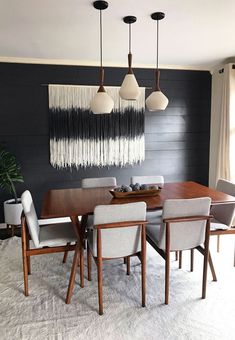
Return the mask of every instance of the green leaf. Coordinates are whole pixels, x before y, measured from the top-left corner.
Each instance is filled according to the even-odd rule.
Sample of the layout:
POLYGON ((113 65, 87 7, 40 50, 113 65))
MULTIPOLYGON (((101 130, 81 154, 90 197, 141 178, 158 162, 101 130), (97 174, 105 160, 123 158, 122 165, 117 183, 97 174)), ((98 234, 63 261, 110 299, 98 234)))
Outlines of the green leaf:
POLYGON ((0 145, 0 188, 1 188, 10 193, 14 193, 16 192, 15 187, 15 183, 22 182, 24 181, 21 172, 20 166, 17 164, 15 156, 8 151, 2 148, 4 147, 0 145))

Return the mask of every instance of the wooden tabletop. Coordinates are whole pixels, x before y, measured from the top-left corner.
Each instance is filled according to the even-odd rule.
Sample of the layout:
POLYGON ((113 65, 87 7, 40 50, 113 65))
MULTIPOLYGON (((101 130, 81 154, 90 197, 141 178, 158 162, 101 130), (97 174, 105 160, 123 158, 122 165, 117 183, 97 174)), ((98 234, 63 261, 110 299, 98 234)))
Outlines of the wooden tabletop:
POLYGON ((41 218, 49 218, 84 215, 93 213, 95 206, 99 205, 116 204, 128 203, 142 201, 146 202, 148 210, 152 210, 161 209, 165 200, 168 199, 183 199, 203 197, 210 197, 212 200, 212 205, 224 203, 235 203, 235 197, 214 190, 194 182, 180 182, 178 183, 165 183, 163 188, 158 196, 147 197, 123 198, 119 199, 113 198, 109 192, 110 188, 99 188, 85 189, 77 188, 71 189, 49 190, 44 196, 41 214, 41 218))

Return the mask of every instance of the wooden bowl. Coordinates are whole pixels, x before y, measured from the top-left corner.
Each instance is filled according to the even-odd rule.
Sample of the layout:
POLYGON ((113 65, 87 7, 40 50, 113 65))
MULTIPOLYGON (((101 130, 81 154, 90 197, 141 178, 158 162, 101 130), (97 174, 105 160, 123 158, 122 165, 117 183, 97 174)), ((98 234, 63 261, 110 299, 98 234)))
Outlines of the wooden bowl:
POLYGON ((157 189, 152 189, 142 190, 126 192, 120 192, 112 190, 109 191, 114 198, 128 198, 133 197, 156 196, 160 194, 161 190, 161 188, 157 189))

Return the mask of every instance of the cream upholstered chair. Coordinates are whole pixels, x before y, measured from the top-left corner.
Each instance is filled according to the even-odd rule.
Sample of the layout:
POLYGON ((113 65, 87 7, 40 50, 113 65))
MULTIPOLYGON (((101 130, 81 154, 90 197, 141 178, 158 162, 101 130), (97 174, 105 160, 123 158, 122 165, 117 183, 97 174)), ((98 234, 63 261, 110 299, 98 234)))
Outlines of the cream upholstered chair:
MULTIPOLYGON (((211 222, 211 230, 225 230, 229 229, 232 225, 235 212, 235 203, 231 203, 233 204, 225 204, 213 205, 211 209, 211 213, 214 217, 211 222)), ((221 179, 219 179, 217 183, 216 190, 228 194, 232 196, 235 196, 235 184, 227 180, 221 179)))
MULTIPOLYGON (((219 251, 219 247, 220 235, 228 235, 235 234, 235 226, 233 226, 233 222, 235 215, 235 203, 231 203, 233 204, 221 204, 212 206, 211 211, 211 213, 214 217, 211 222, 211 235, 217 235, 217 251, 219 251)), ((230 195, 235 196, 235 184, 227 180, 221 179, 219 179, 217 183, 216 190, 217 190, 230 195)), ((235 265, 235 252, 234 254, 234 267, 235 265)))
MULTIPOLYGON (((82 179, 81 186, 84 189, 95 188, 106 187, 110 187, 118 185, 115 177, 101 177, 99 178, 86 178, 82 179)), ((86 229, 92 226, 93 224, 93 215, 89 215, 87 216, 83 216, 82 219, 82 226, 86 228, 86 229)))
POLYGON ((205 298, 206 294, 207 267, 209 256, 209 244, 210 222, 211 217, 209 215, 211 199, 207 197, 203 198, 187 199, 169 199, 164 202, 162 220, 161 224, 148 224, 146 230, 148 241, 165 260, 165 304, 168 304, 169 300, 169 283, 170 261, 170 252, 196 248, 197 249, 204 254, 203 286, 202 293, 202 298, 205 298), (201 246, 204 242, 204 248, 201 246))
MULTIPOLYGON (((146 202, 138 202, 136 203, 113 205, 97 206, 94 211, 94 224, 93 229, 88 230, 88 276, 91 281, 91 256, 92 254, 97 265, 98 277, 99 315, 103 314, 102 274, 102 262, 109 259, 125 257, 129 260, 131 255, 139 255, 141 259, 141 263, 142 267, 141 271, 142 279, 142 306, 145 307, 145 291, 146 252, 146 236, 145 232, 146 216, 146 202)), ((126 274, 130 274, 128 270, 126 274)))
POLYGON ((116 178, 114 177, 102 177, 98 178, 86 178, 82 179, 81 187, 84 188, 88 188, 105 187, 110 187, 115 186, 117 185, 116 178))
MULTIPOLYGON (((140 185, 145 184, 158 184, 159 186, 163 186, 164 184, 164 177, 160 175, 157 175, 153 176, 132 176, 131 178, 131 182, 132 184, 139 183, 140 185)), ((148 211, 147 214, 147 219, 149 222, 157 224, 161 222, 162 212, 162 210, 156 210, 154 211, 148 211)))
MULTIPOLYGON (((84 189, 94 188, 103 187, 112 187, 117 185, 117 182, 115 177, 102 177, 98 178, 86 178, 82 179, 81 183, 81 187, 84 189)), ((93 222, 93 215, 89 215, 87 216, 82 216, 81 221, 81 226, 83 230, 84 234, 84 238, 85 236, 85 230, 91 226, 92 226, 93 222)), ((66 262, 68 252, 65 252, 63 260, 63 262, 66 262)))
MULTIPOLYGON (((219 253, 220 243, 220 235, 228 235, 235 234, 235 228, 233 225, 233 221, 235 214, 235 203, 230 203, 228 204, 223 204, 213 205, 211 208, 211 214, 213 217, 211 221, 210 228, 210 236, 217 236, 217 250, 219 253)), ((216 186, 216 191, 220 191, 232 196, 235 196, 235 184, 227 180, 219 179, 216 186)), ((193 258, 193 250, 191 253, 191 271, 193 271, 193 263, 194 259, 193 258)), ((179 257, 180 261, 179 266, 181 269, 182 263, 182 253, 181 251, 179 257)), ((212 274, 217 281, 215 273, 213 273, 213 267, 212 270, 212 274)), ((233 262, 235 267, 235 250, 234 253, 234 258, 233 262)))
POLYGON ((155 175, 153 176, 132 176, 131 179, 131 183, 133 184, 137 183, 142 184, 155 184, 164 185, 164 177, 160 175, 155 175))
POLYGON ((22 219, 22 253, 23 261, 24 283, 24 290, 25 296, 28 296, 28 274, 32 273, 30 272, 30 256, 50 253, 70 251, 75 249, 75 245, 71 245, 70 243, 76 243, 77 239, 71 222, 58 223, 54 223, 40 226, 36 213, 33 202, 31 194, 27 189, 21 196, 21 200, 23 208, 22 219), (30 248, 30 239, 31 237, 34 247, 35 248, 30 248))

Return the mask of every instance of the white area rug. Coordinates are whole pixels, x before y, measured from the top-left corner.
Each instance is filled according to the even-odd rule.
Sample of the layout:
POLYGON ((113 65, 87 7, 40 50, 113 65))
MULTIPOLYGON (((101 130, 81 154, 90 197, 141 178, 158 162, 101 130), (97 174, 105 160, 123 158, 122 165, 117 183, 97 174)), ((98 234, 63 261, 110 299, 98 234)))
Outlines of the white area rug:
POLYGON ((195 269, 194 273, 189 273, 188 252, 184 252, 183 269, 179 270, 173 256, 171 265, 170 302, 168 306, 164 306, 164 262, 152 248, 148 246, 147 275, 147 308, 141 308, 140 266, 138 259, 133 258, 131 262, 131 276, 126 276, 125 267, 121 260, 111 261, 106 261, 104 265, 104 316, 99 316, 97 312, 98 308, 96 267, 93 263, 93 282, 85 281, 85 288, 81 289, 76 283, 74 294, 70 305, 66 305, 64 301, 66 294, 73 254, 69 255, 67 263, 62 265, 62 254, 36 256, 32 258, 32 274, 29 278, 29 290, 30 296, 26 298, 23 294, 23 282, 21 252, 21 240, 15 237, 0 242, 0 340, 23 339, 72 339, 96 340, 163 339, 194 339, 212 340, 223 339, 229 340, 235 339, 235 269, 233 265, 234 238, 226 237, 222 238, 221 253, 217 254, 215 250, 215 237, 211 240, 211 248, 219 282, 212 282, 210 272, 208 276, 207 298, 201 301, 202 263, 202 256, 196 251, 195 256, 195 269))

